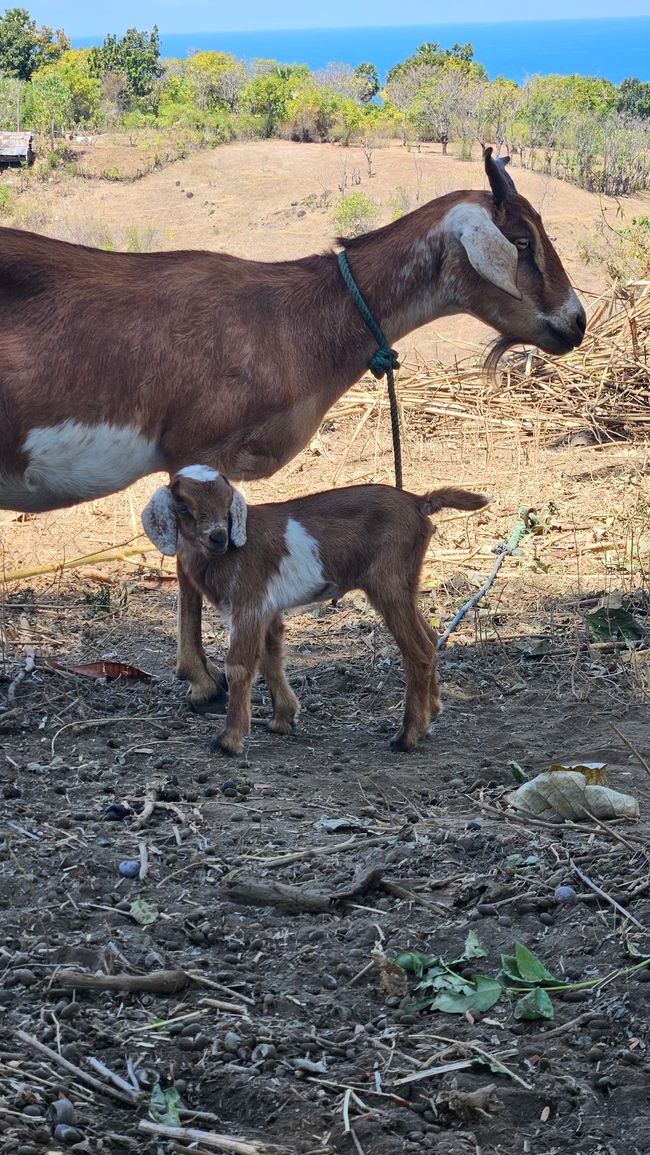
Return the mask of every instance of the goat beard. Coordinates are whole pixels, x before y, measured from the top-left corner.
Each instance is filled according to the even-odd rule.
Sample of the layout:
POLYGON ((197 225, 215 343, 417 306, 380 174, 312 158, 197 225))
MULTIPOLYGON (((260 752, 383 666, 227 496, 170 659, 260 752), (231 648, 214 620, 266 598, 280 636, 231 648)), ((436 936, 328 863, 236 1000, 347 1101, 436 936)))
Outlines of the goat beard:
POLYGON ((489 347, 483 363, 483 370, 492 381, 496 381, 497 370, 501 359, 507 351, 517 343, 503 336, 499 336, 489 347))

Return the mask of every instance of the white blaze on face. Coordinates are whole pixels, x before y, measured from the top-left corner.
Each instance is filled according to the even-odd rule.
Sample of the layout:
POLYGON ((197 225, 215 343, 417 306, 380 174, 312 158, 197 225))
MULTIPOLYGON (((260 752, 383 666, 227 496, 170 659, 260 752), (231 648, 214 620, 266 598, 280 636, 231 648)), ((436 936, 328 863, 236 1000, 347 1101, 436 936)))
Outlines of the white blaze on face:
POLYGON ((318 596, 327 585, 324 575, 316 539, 310 535, 298 521, 289 517, 285 533, 285 542, 288 552, 281 560, 278 573, 273 575, 267 586, 264 606, 266 611, 276 611, 307 604, 318 596))
POLYGON ((143 435, 139 429, 129 426, 121 427, 105 422, 89 425, 73 420, 67 420, 56 425, 35 428, 30 431, 21 449, 29 460, 23 476, 8 477, 0 475, 0 506, 24 511, 39 512, 93 499, 122 489, 144 475, 165 468, 162 456, 155 442, 143 435))
POLYGON ((220 475, 218 471, 204 465, 196 464, 184 467, 178 471, 178 476, 182 476, 196 481, 203 482, 213 481, 218 479, 220 475))

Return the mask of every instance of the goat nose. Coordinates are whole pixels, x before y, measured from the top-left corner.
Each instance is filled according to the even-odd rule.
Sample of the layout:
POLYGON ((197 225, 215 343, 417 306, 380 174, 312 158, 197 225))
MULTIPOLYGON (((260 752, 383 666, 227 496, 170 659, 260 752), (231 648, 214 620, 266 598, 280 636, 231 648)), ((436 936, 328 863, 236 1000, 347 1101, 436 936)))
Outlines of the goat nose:
POLYGON ((586 329, 587 322, 584 308, 581 306, 576 316, 575 323, 580 333, 584 336, 586 329))
POLYGON ((209 540, 212 545, 219 549, 224 549, 227 544, 227 532, 223 529, 210 531, 209 540))

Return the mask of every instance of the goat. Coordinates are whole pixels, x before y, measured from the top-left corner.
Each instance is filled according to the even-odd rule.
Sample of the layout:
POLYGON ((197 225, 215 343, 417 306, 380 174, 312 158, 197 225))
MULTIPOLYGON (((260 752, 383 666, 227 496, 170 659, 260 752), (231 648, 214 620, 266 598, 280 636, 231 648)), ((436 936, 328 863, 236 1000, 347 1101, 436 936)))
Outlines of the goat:
MULTIPOLYGON (((171 475, 197 459, 237 481, 270 476, 300 451, 314 434, 327 410, 362 374, 376 348, 345 285, 334 252, 285 262, 263 263, 210 252, 161 252, 138 254, 99 251, 4 227, 0 232, 0 508, 37 512, 71 505, 116 491, 149 473, 166 469, 171 475)), ((485 168, 492 191, 454 191, 383 227, 352 240, 341 240, 358 285, 390 344, 437 316, 466 312, 495 327, 501 335, 491 358, 516 341, 532 343, 559 355, 580 344, 585 330, 585 313, 535 210, 518 193, 502 165, 485 149, 485 168)), ((220 672, 201 656, 201 602, 195 587, 181 573, 177 674, 190 682, 192 704, 200 711, 219 699, 224 686, 220 672)))
POLYGON ((291 732, 299 705, 283 671, 281 612, 288 608, 339 597, 354 588, 363 590, 395 639, 402 656, 406 677, 405 707, 402 725, 390 744, 398 750, 411 750, 426 733, 433 714, 441 710, 436 668, 436 634, 417 608, 418 583, 424 557, 433 529, 427 517, 444 508, 480 510, 490 500, 483 495, 451 487, 434 490, 422 496, 383 485, 361 485, 321 492, 289 501, 248 507, 241 493, 217 471, 198 465, 184 468, 155 493, 141 516, 145 532, 162 553, 177 556, 179 572, 228 619, 231 640, 225 667, 229 693, 225 728, 210 746, 227 754, 238 754, 250 727, 251 686, 258 666, 271 694, 273 713, 269 728, 280 735, 291 732))

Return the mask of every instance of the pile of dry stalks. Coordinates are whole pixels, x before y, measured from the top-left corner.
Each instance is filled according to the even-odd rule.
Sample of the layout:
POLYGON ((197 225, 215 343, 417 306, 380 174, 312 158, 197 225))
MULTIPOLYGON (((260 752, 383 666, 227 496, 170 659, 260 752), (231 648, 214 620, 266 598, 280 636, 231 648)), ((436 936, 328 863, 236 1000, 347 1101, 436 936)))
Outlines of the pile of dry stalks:
MULTIPOLYGON (((402 408, 439 423, 451 419, 497 428, 515 428, 524 432, 558 436, 588 430, 599 442, 623 437, 644 437, 650 430, 650 281, 637 281, 624 286, 613 286, 592 308, 587 333, 582 346, 563 358, 548 356, 536 348, 527 353, 512 352, 501 360, 496 380, 491 381, 482 373, 479 359, 472 355, 445 366, 442 362, 423 368, 401 370, 398 397, 402 408)), ((366 415, 384 403, 384 392, 366 377, 343 398, 334 411, 334 416, 366 415)))

